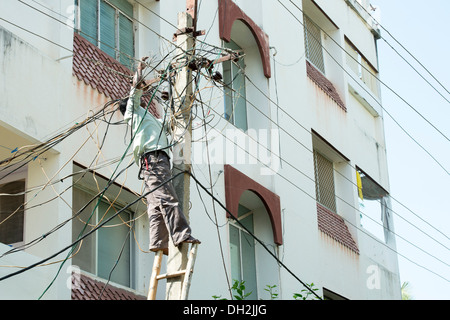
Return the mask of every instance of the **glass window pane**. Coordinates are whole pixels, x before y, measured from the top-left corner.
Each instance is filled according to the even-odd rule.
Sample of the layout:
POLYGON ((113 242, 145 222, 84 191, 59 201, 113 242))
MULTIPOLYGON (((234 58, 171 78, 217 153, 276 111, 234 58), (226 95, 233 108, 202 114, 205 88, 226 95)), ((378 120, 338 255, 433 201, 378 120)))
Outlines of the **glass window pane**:
POLYGON ((240 204, 238 206, 238 217, 241 217, 250 211, 250 209, 249 209, 244 206, 240 204))
MULTIPOLYGON (((245 131, 248 129, 247 120, 245 77, 244 73, 245 67, 244 59, 242 57, 237 63, 233 63, 230 61, 224 64, 224 81, 228 86, 225 91, 225 117, 237 127, 245 131)), ((224 45, 231 50, 243 50, 232 40, 224 45)))
POLYGON ((255 253, 254 238, 250 235, 243 231, 241 233, 242 241, 241 239, 242 256, 242 260, 243 280, 245 281, 246 293, 252 292, 248 299, 257 299, 257 291, 256 270, 255 253))
POLYGON ((85 38, 92 43, 97 46, 98 34, 98 30, 97 32, 98 27, 97 4, 97 0, 79 0, 80 10, 80 23, 81 35, 85 38))
POLYGON ((346 41, 345 44, 345 49, 347 53, 346 56, 347 65, 355 72, 355 74, 359 76, 359 72, 358 57, 359 55, 357 51, 346 41))
MULTIPOLYGON (((73 264, 79 266, 81 270, 95 274, 96 270, 96 264, 95 253, 97 232, 87 237, 82 241, 80 250, 77 253, 73 258, 73 264)), ((78 215, 73 219, 72 226, 72 240, 74 241, 78 239, 80 233, 84 234, 92 229, 91 225, 95 225, 96 219, 96 214, 94 210, 96 202, 96 199, 90 204, 78 215)), ((73 214, 77 214, 92 198, 92 195, 78 188, 73 188, 73 197, 72 204, 73 214)), ((77 251, 79 247, 77 245, 75 251, 77 251)))
MULTIPOLYGON (((23 205, 25 201, 25 195, 8 196, 0 196, 0 222, 4 222, 0 224, 0 242, 6 244, 11 244, 23 241, 24 212, 23 205)), ((0 193, 15 194, 25 191, 25 180, 19 180, 0 185, 0 193)))
POLYGON ((116 58, 115 52, 116 44, 116 29, 115 16, 116 10, 111 6, 102 0, 100 3, 100 49, 109 55, 114 58, 116 58))
POLYGON ((119 50, 120 52, 119 61, 124 65, 131 69, 133 65, 134 49, 134 39, 133 26, 133 22, 127 18, 123 14, 119 14, 119 50))
POLYGON ((235 227, 231 225, 229 226, 230 238, 230 250, 231 268, 231 272, 232 280, 241 280, 241 270, 240 249, 240 245, 239 232, 238 228, 235 227))
MULTIPOLYGON (((97 275, 105 279, 109 279, 111 270, 114 268, 111 278, 111 281, 127 286, 130 286, 130 244, 129 229, 127 225, 123 224, 123 221, 129 221, 130 215, 123 212, 120 215, 115 217, 104 226, 98 230, 98 271, 97 275), (120 258, 115 267, 116 262, 119 257, 120 254, 120 258), (121 252, 123 246, 123 251, 121 252)), ((115 214, 117 209, 115 210, 106 203, 101 202, 98 208, 98 218, 104 220, 109 218, 115 214)))
POLYGON ((243 72, 244 69, 243 60, 240 60, 239 62, 240 68, 233 63, 233 75, 234 79, 233 84, 233 88, 235 92, 234 106, 235 112, 235 120, 234 122, 235 126, 247 132, 247 118, 246 97, 245 76, 243 72))
POLYGON ((243 226, 250 232, 252 233, 254 232, 253 223, 253 214, 251 214, 240 220, 240 221, 243 226))

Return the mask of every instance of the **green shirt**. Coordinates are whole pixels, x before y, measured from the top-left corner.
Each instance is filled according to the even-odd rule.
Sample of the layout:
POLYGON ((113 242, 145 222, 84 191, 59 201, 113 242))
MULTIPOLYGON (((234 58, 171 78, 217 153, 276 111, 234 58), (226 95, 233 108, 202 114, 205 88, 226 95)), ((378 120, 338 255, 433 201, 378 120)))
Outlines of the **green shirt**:
POLYGON ((139 89, 131 88, 130 95, 124 115, 124 120, 132 127, 132 134, 134 138, 133 143, 133 147, 134 157, 137 164, 140 165, 140 159, 142 155, 148 152, 158 150, 164 150, 169 156, 169 145, 166 133, 166 126, 162 119, 158 119, 151 114, 151 113, 140 106, 140 102, 143 91, 139 89))

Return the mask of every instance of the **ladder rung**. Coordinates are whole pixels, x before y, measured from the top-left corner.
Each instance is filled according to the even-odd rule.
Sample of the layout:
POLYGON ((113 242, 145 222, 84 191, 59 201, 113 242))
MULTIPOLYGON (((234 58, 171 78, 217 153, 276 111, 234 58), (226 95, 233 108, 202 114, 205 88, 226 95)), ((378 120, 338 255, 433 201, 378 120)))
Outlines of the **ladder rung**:
POLYGON ((159 280, 167 278, 172 278, 184 275, 186 274, 186 270, 182 270, 168 274, 162 274, 157 276, 156 279, 159 280))
POLYGON ((185 275, 182 285, 181 296, 181 300, 186 300, 188 295, 188 291, 190 286, 190 280, 193 272, 193 268, 196 257, 198 244, 196 243, 192 245, 190 252, 186 268, 187 269, 178 271, 172 273, 168 273, 159 275, 161 267, 161 263, 163 251, 161 250, 156 253, 149 287, 148 300, 155 300, 156 296, 157 285, 159 280, 177 277, 185 275))

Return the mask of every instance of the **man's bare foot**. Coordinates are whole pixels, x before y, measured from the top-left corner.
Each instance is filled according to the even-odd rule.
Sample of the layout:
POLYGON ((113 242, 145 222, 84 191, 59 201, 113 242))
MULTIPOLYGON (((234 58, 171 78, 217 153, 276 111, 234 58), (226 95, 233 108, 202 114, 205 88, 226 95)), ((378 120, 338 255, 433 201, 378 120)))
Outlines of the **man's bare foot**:
POLYGON ((181 243, 188 243, 195 244, 199 244, 201 243, 200 240, 197 239, 191 236, 188 237, 190 238, 186 238, 188 239, 182 241, 181 243))
POLYGON ((168 248, 157 248, 153 249, 150 249, 150 251, 157 253, 159 251, 163 251, 163 254, 167 256, 168 254, 168 248))

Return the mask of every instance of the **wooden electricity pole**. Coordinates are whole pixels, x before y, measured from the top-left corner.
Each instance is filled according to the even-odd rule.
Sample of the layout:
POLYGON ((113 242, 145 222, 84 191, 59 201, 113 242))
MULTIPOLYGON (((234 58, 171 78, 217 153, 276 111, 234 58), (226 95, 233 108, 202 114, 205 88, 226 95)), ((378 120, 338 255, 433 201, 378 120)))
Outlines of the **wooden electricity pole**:
MULTIPOLYGON (((187 11, 178 13, 178 30, 176 34, 177 49, 180 56, 184 57, 180 65, 185 65, 176 71, 175 82, 173 90, 174 107, 176 122, 174 133, 174 141, 178 141, 173 150, 173 173, 177 174, 181 171, 191 172, 191 136, 192 132, 191 109, 193 101, 192 80, 192 71, 189 67, 189 62, 194 55, 195 41, 195 16, 197 5, 197 0, 187 0, 187 11)), ((176 247, 170 242, 167 264, 167 273, 174 273, 186 269, 188 260, 188 252, 189 246, 185 244, 176 247)), ((183 174, 173 181, 174 186, 180 201, 180 206, 189 222, 190 193, 190 174, 183 174)), ((167 279, 166 290, 166 300, 178 300, 182 298, 182 288, 184 276, 167 279)))

